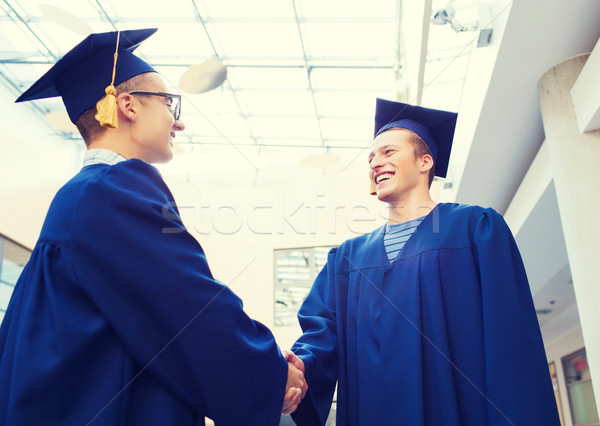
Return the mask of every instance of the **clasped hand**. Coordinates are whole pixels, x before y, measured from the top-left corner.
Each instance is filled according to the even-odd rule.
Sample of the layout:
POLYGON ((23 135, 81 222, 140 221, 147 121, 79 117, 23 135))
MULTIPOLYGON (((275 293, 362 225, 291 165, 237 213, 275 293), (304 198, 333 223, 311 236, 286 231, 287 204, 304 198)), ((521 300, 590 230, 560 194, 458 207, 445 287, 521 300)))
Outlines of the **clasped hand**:
POLYGON ((295 411, 308 390, 308 386, 304 377, 305 369, 303 361, 293 353, 288 351, 282 351, 283 355, 288 362, 288 375, 286 389, 282 411, 283 414, 290 414, 295 411))

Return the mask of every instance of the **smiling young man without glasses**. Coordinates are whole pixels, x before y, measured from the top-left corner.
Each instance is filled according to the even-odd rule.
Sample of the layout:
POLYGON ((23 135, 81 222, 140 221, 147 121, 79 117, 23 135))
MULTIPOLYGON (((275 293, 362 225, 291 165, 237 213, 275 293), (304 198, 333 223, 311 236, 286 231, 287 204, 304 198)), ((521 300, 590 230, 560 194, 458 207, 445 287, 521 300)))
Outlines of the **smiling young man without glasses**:
POLYGON ((82 170, 59 191, 49 209, 41 234, 29 261, 17 283, 0 330, 0 425, 200 425, 207 415, 219 425, 278 425, 282 409, 286 412, 295 408, 305 387, 302 373, 284 360, 269 329, 245 315, 240 299, 211 275, 203 250, 182 224, 171 193, 153 163, 167 162, 172 156, 173 137, 185 127, 180 118, 180 95, 166 93, 165 83, 151 66, 131 52, 156 29, 92 34, 63 57, 49 71, 17 100, 22 101, 61 96, 72 121, 76 124, 88 148, 82 170))
POLYGON ((298 425, 324 425, 327 418, 337 382, 337 425, 479 426, 484 425, 560 425, 541 336, 523 264, 511 233, 501 216, 492 209, 455 204, 435 204, 428 191, 434 174, 445 178, 457 114, 377 99, 375 135, 369 158, 372 193, 389 206, 389 222, 369 234, 348 240, 330 252, 327 263, 316 280, 298 315, 304 333, 286 357, 305 373, 309 388, 306 397, 292 416, 298 425))

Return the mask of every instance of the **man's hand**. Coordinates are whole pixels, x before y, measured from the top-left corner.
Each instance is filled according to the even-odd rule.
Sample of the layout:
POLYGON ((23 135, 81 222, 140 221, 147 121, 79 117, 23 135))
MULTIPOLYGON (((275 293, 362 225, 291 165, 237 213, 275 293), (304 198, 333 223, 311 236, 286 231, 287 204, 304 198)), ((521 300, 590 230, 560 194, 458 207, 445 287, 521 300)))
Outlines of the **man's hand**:
POLYGON ((288 377, 282 410, 282 414, 290 414, 296 410, 303 396, 302 388, 307 387, 305 382, 303 372, 296 368, 293 364, 288 362, 288 377))
MULTIPOLYGON (((292 352, 283 350, 282 353, 285 359, 291 364, 305 375, 306 373, 304 364, 302 360, 292 352)), ((304 386, 301 387, 302 393, 301 398, 303 399, 308 389, 308 385, 304 376, 304 386)))

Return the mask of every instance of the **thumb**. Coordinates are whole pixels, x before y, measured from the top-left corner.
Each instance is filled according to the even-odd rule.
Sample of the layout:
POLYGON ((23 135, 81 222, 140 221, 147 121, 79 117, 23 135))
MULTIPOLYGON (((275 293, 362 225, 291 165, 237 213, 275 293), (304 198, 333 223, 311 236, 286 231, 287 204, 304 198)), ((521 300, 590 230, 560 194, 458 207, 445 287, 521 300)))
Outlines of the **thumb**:
POLYGON ((303 373, 305 373, 305 367, 303 362, 302 359, 293 353, 289 352, 289 356, 286 356, 286 360, 303 373))

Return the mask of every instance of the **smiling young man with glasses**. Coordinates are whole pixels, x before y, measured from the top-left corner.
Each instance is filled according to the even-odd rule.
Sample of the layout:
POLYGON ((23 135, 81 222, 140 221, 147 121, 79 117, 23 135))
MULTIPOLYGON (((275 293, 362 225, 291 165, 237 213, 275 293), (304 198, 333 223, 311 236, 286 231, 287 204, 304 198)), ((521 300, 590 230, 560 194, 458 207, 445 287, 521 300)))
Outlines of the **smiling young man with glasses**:
POLYGON ((82 170, 59 191, 50 207, 40 237, 15 288, 0 330, 0 425, 50 424, 55 425, 110 424, 115 425, 200 425, 206 415, 220 425, 279 425, 280 413, 294 410, 306 388, 302 373, 284 359, 269 329, 245 315, 241 301, 233 292, 213 278, 200 245, 184 228, 171 194, 157 169, 150 164, 171 160, 174 134, 182 129, 180 95, 167 93, 165 83, 150 65, 130 53, 156 29, 91 34, 67 54, 19 98, 18 102, 61 96, 71 119, 77 126, 88 148, 82 170))

